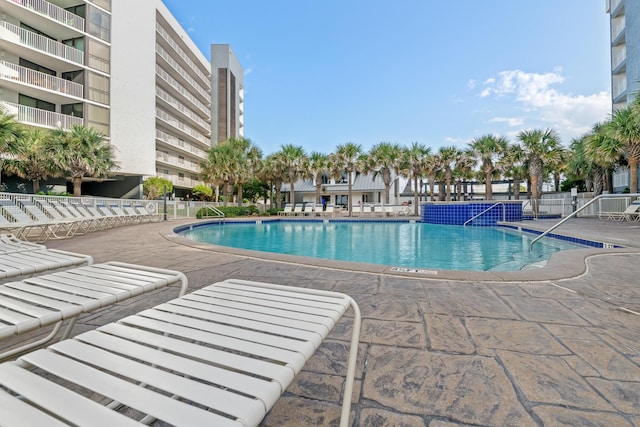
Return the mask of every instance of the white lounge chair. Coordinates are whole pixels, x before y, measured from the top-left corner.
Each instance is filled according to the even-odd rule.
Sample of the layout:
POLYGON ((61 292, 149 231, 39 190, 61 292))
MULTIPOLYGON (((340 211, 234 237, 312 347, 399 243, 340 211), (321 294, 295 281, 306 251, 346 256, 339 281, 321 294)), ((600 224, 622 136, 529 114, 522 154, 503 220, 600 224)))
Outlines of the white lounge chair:
POLYGON ((303 215, 303 208, 302 204, 299 204, 295 206, 293 211, 292 214, 292 215, 296 216, 301 215, 303 215))
POLYGON ((640 201, 638 200, 631 202, 631 203, 624 212, 624 219, 628 221, 640 221, 640 201))
MULTIPOLYGON (((184 274, 174 271, 117 262, 110 262, 75 268, 0 285, 0 339, 4 339, 46 326, 56 325, 50 334, 44 339, 18 347, 0 354, 0 360, 42 345, 55 337, 63 321, 71 319, 62 338, 68 337, 79 315, 173 284, 181 284, 179 296, 186 292, 187 280, 184 274)), ((32 252, 22 252, 18 254, 29 254, 32 252)))
POLYGON ((384 206, 382 205, 376 204, 375 206, 374 204, 374 209, 373 213, 377 216, 385 216, 384 206))
POLYGON ((397 217, 398 216, 398 212, 394 209, 394 207, 390 205, 386 205, 385 207, 384 205, 384 215, 393 217, 397 217))
POLYGON ((362 212, 362 207, 360 206, 352 206, 352 214, 353 216, 357 216, 361 214, 362 212))
POLYGON ((292 210, 293 208, 291 204, 286 204, 283 211, 278 212, 278 215, 281 216, 287 216, 292 214, 292 210))
POLYGON ((323 213, 323 216, 329 216, 334 217, 335 215, 335 206, 333 205, 328 205, 330 204, 326 205, 325 209, 323 213))
POLYGON ((197 426, 257 426, 350 306, 355 314, 343 396, 341 426, 348 427, 361 319, 357 304, 349 296, 339 293, 228 279, 140 313, 22 356, 17 361, 0 364, 0 406, 3 410, 2 422, 52 426, 54 422, 77 425, 133 425, 132 414, 147 414, 142 423, 157 420, 162 424, 197 426), (104 396, 106 401, 93 401, 80 395, 78 390, 104 396))
POLYGON ((313 216, 314 216, 315 212, 315 204, 311 203, 307 203, 304 207, 303 212, 303 216, 308 216, 306 215, 313 216))
POLYGON ((362 208, 362 214, 363 216, 367 215, 368 216, 372 216, 372 206, 370 205, 363 205, 362 208))

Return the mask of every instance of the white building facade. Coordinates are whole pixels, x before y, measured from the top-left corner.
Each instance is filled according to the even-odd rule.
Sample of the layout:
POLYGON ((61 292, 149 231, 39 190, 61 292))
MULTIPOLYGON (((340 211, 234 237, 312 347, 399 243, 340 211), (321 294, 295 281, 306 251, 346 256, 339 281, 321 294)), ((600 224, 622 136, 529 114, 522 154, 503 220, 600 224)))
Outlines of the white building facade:
POLYGON ((112 0, 113 5, 112 44, 112 99, 111 104, 112 126, 112 144, 115 148, 122 172, 138 177, 160 176, 172 182, 176 195, 202 183, 199 176, 201 163, 206 157, 206 153, 211 144, 210 106, 211 102, 210 63, 160 0, 131 1, 127 0, 112 0))
MULTIPOLYGON (((605 7, 610 19, 611 65, 612 112, 630 105, 637 96, 640 89, 640 3, 636 0, 605 0, 605 7)), ((621 192, 629 187, 629 168, 621 167, 614 173, 613 180, 614 191, 621 192)))
MULTIPOLYGON (((211 45, 211 53, 215 62, 214 68, 161 0, 0 0, 0 106, 23 124, 51 129, 69 129, 76 124, 94 128, 106 136, 114 149, 119 169, 110 180, 83 184, 83 194, 117 197, 142 197, 142 181, 149 176, 163 177, 172 182, 176 196, 187 193, 194 186, 202 183, 199 167, 212 143, 244 135, 243 69, 229 45, 211 45)), ((64 179, 43 183, 44 188, 60 187, 65 188, 64 179)))
POLYGON ((51 129, 61 128, 68 129, 75 125, 92 126, 109 138, 110 134, 111 16, 111 2, 107 0, 98 0, 90 2, 71 2, 67 0, 0 0, 0 105, 4 111, 15 116, 18 121, 27 125, 51 129))

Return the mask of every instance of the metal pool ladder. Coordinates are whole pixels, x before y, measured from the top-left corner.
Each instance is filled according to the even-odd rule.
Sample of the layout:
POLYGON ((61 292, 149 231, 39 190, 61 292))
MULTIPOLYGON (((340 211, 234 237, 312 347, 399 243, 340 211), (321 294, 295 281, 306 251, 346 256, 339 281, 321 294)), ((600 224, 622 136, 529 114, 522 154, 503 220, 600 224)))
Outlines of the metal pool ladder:
POLYGON ((505 221, 506 215, 506 205, 502 202, 497 202, 492 205, 484 210, 480 213, 476 215, 464 222, 463 226, 465 226, 470 222, 481 216, 490 210, 499 205, 502 205, 503 209, 503 221, 505 221))

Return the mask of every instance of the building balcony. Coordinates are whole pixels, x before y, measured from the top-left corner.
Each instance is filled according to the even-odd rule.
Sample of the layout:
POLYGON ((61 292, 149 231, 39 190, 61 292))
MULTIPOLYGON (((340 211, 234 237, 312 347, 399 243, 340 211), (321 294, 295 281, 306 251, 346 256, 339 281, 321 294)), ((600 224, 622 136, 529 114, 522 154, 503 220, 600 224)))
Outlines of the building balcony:
MULTIPOLYGON (((41 53, 50 58, 57 59, 60 61, 69 62, 82 66, 84 62, 84 52, 51 39, 19 27, 5 21, 0 21, 0 43, 10 51, 12 50, 20 56, 24 57, 24 49, 32 50, 41 53)), ((43 65, 49 66, 50 65, 42 60, 43 65)), ((60 68, 52 66, 48 68, 60 68)))
POLYGON ((201 102, 205 102, 210 103, 211 95, 210 97, 209 87, 205 88, 198 83, 189 73, 189 72, 182 67, 159 43, 156 43, 156 55, 160 58, 174 71, 173 75, 181 79, 193 89, 192 93, 196 94, 199 98, 201 102))
POLYGON ((208 146, 210 145, 210 139, 206 137, 201 133, 190 127, 181 122, 167 113, 159 109, 156 109, 156 118, 169 125, 191 139, 201 143, 202 144, 208 146))
POLYGON ((45 0, 10 0, 8 5, 10 13, 20 19, 29 22, 33 20, 33 14, 37 14, 49 20, 55 21, 63 26, 70 27, 81 33, 85 32, 85 19, 45 0))
POLYGON ((175 168, 192 173, 199 174, 201 170, 199 164, 190 160, 170 155, 160 151, 156 151, 156 161, 165 165, 169 165, 175 168))
POLYGON ((200 180, 191 179, 190 177, 186 177, 177 175, 162 173, 157 173, 157 176, 168 180, 172 183, 174 187, 187 188, 192 188, 196 186, 205 183, 200 180))
POLYGON ((38 98, 38 93, 43 90, 55 96, 47 100, 60 104, 70 102, 70 98, 76 102, 83 99, 83 86, 77 83, 73 82, 54 76, 4 61, 0 61, 0 80, 4 81, 3 85, 25 94, 38 98))
POLYGON ((198 158, 204 160, 206 156, 206 152, 203 150, 187 142, 165 132, 161 130, 156 130, 156 141, 159 145, 164 144, 173 148, 189 154, 198 158))
POLYGON ((0 108, 7 114, 15 116, 16 120, 21 123, 28 125, 53 129, 61 128, 67 130, 71 129, 75 125, 83 126, 84 122, 83 119, 58 113, 17 104, 8 102, 0 102, 0 108))
POLYGON ((165 106, 179 112, 187 120, 192 124, 199 127, 203 133, 208 134, 210 133, 210 124, 172 96, 162 88, 156 86, 156 95, 162 102, 165 106))
POLYGON ((189 69, 201 82, 202 86, 209 90, 210 90, 210 80, 209 69, 206 70, 206 74, 202 71, 203 64, 198 64, 192 60, 184 50, 180 46, 169 33, 158 21, 156 24, 156 29, 159 36, 159 40, 161 45, 174 51, 185 63, 189 68, 189 69))
POLYGON ((156 75, 162 80, 158 81, 161 86, 164 81, 164 87, 168 88, 173 95, 181 97, 195 106, 199 110, 208 116, 210 113, 209 107, 199 100, 166 71, 156 64, 156 75))

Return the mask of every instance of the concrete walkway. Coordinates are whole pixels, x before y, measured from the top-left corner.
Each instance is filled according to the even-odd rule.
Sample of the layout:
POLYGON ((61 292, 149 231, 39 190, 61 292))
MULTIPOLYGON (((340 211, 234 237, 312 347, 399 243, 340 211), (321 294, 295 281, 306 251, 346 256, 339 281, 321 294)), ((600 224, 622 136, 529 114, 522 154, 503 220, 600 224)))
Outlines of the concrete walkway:
MULTIPOLYGON (((290 257, 265 259, 254 254, 190 244, 172 234, 172 228, 187 221, 174 221, 128 226, 46 244, 50 247, 91 254, 97 262, 115 260, 180 270, 188 276, 191 290, 230 277, 345 292, 355 298, 364 314, 352 418, 354 426, 404 426, 408 427, 585 425, 596 426, 640 426, 640 248, 640 230, 627 223, 574 220, 572 231, 610 240, 614 229, 623 242, 635 242, 636 249, 587 251, 553 263, 561 273, 545 274, 541 268, 510 277, 489 276, 472 272, 452 276, 398 275, 386 270, 377 272, 318 261, 299 263, 290 257)), ((323 345, 263 422, 263 426, 337 426, 351 319, 346 319, 323 345)), ((83 317, 74 332, 78 333, 102 325, 175 297, 175 289, 169 289, 83 317)))

